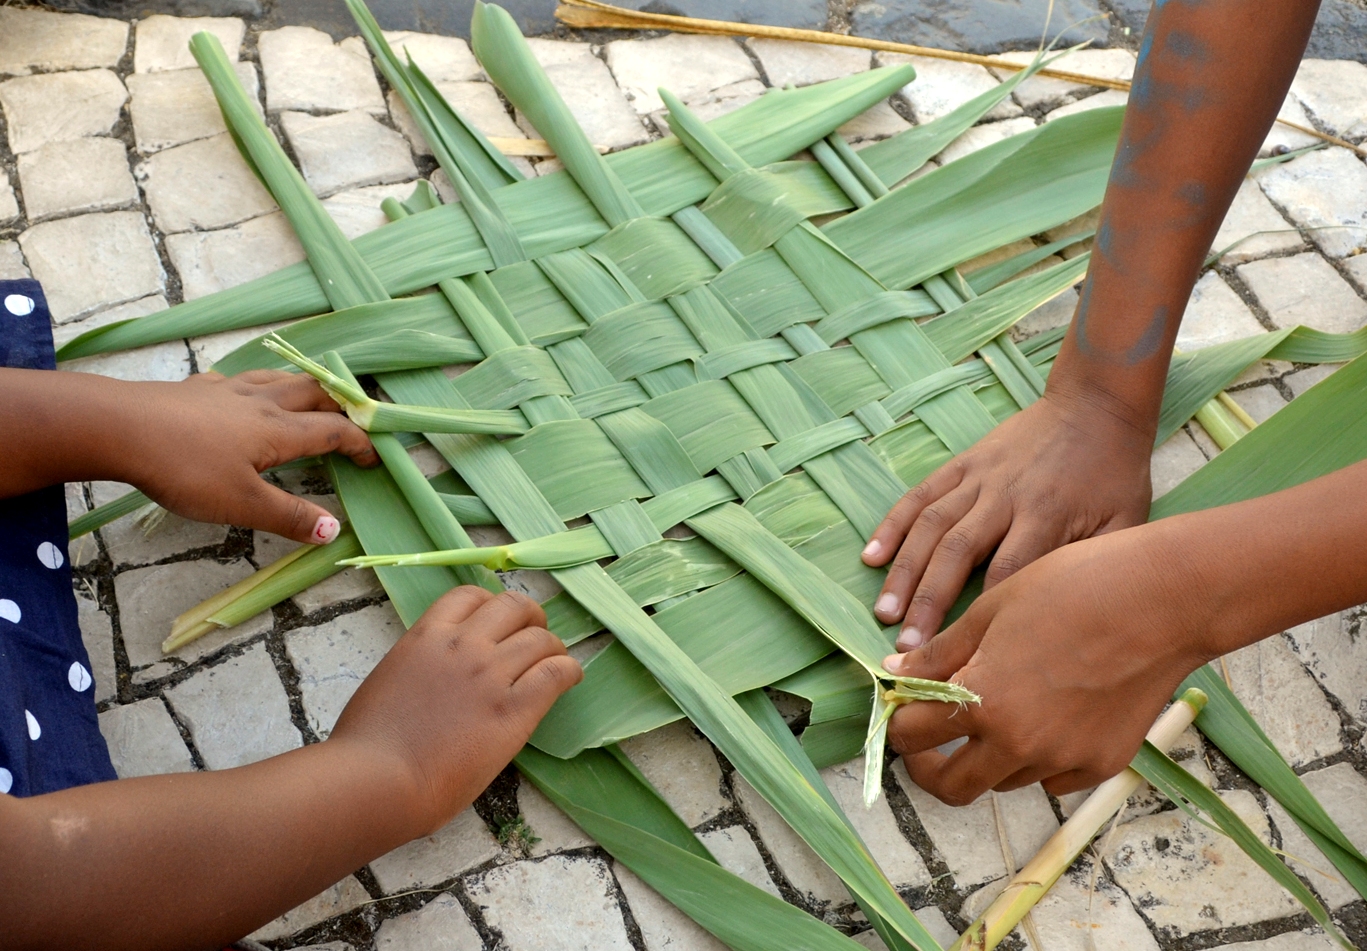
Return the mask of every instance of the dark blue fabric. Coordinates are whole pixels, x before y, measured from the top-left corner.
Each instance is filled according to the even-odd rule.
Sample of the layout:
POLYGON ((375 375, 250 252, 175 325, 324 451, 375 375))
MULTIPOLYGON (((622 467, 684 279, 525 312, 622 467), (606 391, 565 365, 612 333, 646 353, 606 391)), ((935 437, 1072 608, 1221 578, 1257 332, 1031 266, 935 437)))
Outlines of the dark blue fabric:
MULTIPOLYGON (((68 554, 64 488, 59 484, 19 497, 0 499, 0 791, 23 797, 116 778, 106 745, 98 727, 89 659, 80 636, 68 554)), ((0 367, 56 371, 49 310, 38 281, 0 281, 0 367)))

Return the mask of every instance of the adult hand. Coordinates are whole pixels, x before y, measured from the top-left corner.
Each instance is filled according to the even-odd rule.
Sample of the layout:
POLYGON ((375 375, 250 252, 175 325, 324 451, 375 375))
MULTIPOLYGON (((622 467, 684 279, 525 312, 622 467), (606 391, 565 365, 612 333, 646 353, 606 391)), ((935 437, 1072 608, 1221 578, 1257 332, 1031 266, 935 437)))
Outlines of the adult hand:
POLYGON ((984 589, 988 590, 1055 548, 1076 540, 1142 523, 1147 516, 1151 495, 1149 468, 1152 434, 1102 409, 1047 395, 1002 424, 907 493, 888 514, 863 552, 864 562, 875 567, 893 561, 874 611, 883 624, 904 623, 897 642, 899 650, 914 649, 934 635, 975 566, 997 548, 986 573, 984 589))
POLYGON ((893 674, 959 682, 983 698, 979 706, 921 702, 904 705, 890 720, 889 739, 916 784, 951 805, 968 804, 989 788, 1004 791, 1039 782, 1056 795, 1092 786, 1128 766, 1157 715, 1185 675, 1220 652, 1206 643, 1211 624, 1209 602, 1183 578, 1199 576, 1183 565, 1183 544, 1175 543, 1168 523, 1157 523, 1081 541, 1047 554, 980 597, 962 617, 923 647, 888 658, 884 666, 893 674), (947 757, 935 748, 962 736, 968 741, 947 757))
POLYGON ((202 521, 237 525, 269 531, 302 542, 321 544, 335 539, 340 524, 324 509, 260 479, 260 471, 306 456, 340 452, 362 466, 373 466, 379 461, 367 435, 346 417, 312 377, 262 369, 227 378, 217 373, 197 374, 181 382, 124 384, 130 424, 123 429, 123 444, 116 449, 124 455, 125 478, 171 512, 202 521))
POLYGON ((346 744, 393 761, 414 791, 411 803, 421 835, 434 830, 471 802, 518 752, 556 699, 582 679, 582 668, 567 653, 562 641, 545 628, 546 618, 539 604, 525 595, 509 591, 496 596, 483 588, 464 586, 447 593, 428 610, 369 675, 343 711, 327 743, 346 744))

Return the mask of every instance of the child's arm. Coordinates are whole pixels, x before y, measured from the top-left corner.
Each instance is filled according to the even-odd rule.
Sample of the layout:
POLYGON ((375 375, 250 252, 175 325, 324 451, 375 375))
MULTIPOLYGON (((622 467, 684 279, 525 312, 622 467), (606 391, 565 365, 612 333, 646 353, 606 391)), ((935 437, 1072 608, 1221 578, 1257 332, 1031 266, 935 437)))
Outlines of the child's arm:
POLYGON ((186 949, 223 947, 298 904, 390 849, 440 827, 475 798, 519 750, 556 698, 583 676, 578 665, 548 630, 540 606, 523 595, 462 587, 440 599, 396 645, 355 693, 328 740, 249 766, 217 772, 191 773, 103 783, 27 799, 0 798, 0 912, 6 948, 186 949))
POLYGON ((132 483, 169 510, 193 519, 266 530, 303 542, 326 542, 336 536, 337 522, 326 510, 267 483, 257 473, 299 457, 337 451, 366 466, 379 462, 366 434, 343 415, 312 378, 276 371, 253 371, 229 379, 214 373, 199 374, 179 383, 126 382, 89 374, 0 368, 0 460, 0 497, 14 496, 63 481, 110 480, 132 483))
POLYGON ((931 702, 906 705, 891 721, 890 738, 917 784, 951 804, 967 803, 989 788, 1008 790, 1039 781, 1054 795, 1091 786, 1128 765, 1151 724, 1182 679, 1202 663, 1300 623, 1367 601, 1367 461, 1296 487, 1241 503, 1179 516, 1081 541, 1046 555, 978 599, 964 616, 920 649, 888 659, 889 671, 912 676, 956 680, 982 695, 983 703, 960 710, 931 702), (963 735, 970 739, 947 759, 934 748, 963 735))
POLYGON ((1041 399, 937 471, 902 500, 874 534, 864 560, 882 566, 897 556, 874 610, 885 624, 905 618, 899 648, 912 648, 935 633, 973 568, 996 548, 986 574, 987 588, 1059 545, 1145 521, 1150 499, 1149 462, 1173 342, 1199 268, 1250 163, 1284 99, 1315 18, 1316 0, 1171 0, 1156 5, 1149 18, 1081 302, 1041 399))

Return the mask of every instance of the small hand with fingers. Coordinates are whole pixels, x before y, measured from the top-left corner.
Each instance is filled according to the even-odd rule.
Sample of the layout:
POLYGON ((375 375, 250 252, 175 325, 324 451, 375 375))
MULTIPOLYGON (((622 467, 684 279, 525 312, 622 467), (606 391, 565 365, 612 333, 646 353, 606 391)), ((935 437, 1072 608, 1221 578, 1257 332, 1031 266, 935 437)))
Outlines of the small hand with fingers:
POLYGON ((1213 655, 1202 646, 1209 610, 1186 578, 1195 577, 1156 526, 1142 526, 1083 540, 1046 555, 986 592, 956 621, 922 647, 887 658, 884 667, 893 674, 957 682, 981 696, 982 704, 962 706, 930 702, 908 703, 889 722, 889 743, 901 756, 914 783, 951 805, 967 805, 988 789, 1007 791, 1040 781, 1055 796, 1092 786, 1128 766, 1156 716, 1185 676, 1213 655), (936 748, 961 737, 968 740, 947 756, 936 748))
POLYGON ((1147 516, 1151 492, 1149 474, 1150 436, 1097 408, 1078 409, 1047 396, 995 428, 978 443, 941 467, 909 492, 890 511, 863 551, 863 561, 874 567, 892 563, 873 612, 885 624, 904 622, 897 644, 902 651, 918 647, 934 636, 974 568, 992 554, 983 589, 989 590, 1046 553, 1075 540, 1142 523, 1147 516))

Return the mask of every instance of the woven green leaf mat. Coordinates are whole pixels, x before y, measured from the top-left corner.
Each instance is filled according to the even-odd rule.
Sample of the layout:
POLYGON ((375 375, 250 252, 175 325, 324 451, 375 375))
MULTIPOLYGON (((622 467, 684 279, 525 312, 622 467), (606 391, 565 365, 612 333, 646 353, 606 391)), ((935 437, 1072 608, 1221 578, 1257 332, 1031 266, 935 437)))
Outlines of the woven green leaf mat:
MULTIPOLYGON (((379 567, 393 605, 409 624, 453 585, 502 586, 492 569, 548 568, 565 590, 545 603, 550 626, 568 644, 608 631, 614 636, 584 664, 585 681, 558 701, 518 760, 519 767, 608 850, 732 947, 857 947, 833 929, 718 868, 703 846, 612 744, 687 715, 843 880, 890 946, 935 948, 817 777, 816 768, 859 755, 891 630, 879 627, 870 611, 884 572, 862 565, 859 552, 874 527, 906 489, 1041 395, 1062 330, 1014 343, 1011 331, 1023 316, 1084 277, 1088 255, 1056 256, 1087 232, 1022 251, 998 251, 1077 217, 1100 204, 1122 117, 1121 108, 1099 108, 1056 120, 941 166, 927 164, 1030 74, 1028 70, 939 119, 856 152, 835 130, 915 77, 911 67, 883 68, 803 89, 778 90, 705 124, 665 90, 672 137, 603 157, 590 144, 511 22, 499 7, 476 5, 472 48, 495 84, 549 142, 565 171, 527 180, 390 47, 359 0, 349 3, 387 81, 403 97, 460 200, 442 205, 425 181, 404 203, 385 203, 392 224, 350 242, 344 239, 253 110, 220 47, 203 33, 191 43, 244 155, 283 208, 308 252, 308 262, 170 310, 90 332, 62 348, 61 359, 282 321, 278 342, 246 344, 213 367, 224 373, 305 363, 363 404, 369 380, 420 435, 373 432, 385 465, 372 471, 330 457, 326 465, 366 556, 445 552, 419 567, 379 567), (761 688, 776 686, 811 700, 800 746, 761 688), (464 525, 500 524, 517 542, 496 549, 474 549, 464 525), (428 481, 406 451, 424 439, 453 467, 428 481)), ((1291 360, 1344 360, 1363 342, 1298 329, 1180 357, 1173 364, 1159 442, 1208 405, 1249 363, 1268 355, 1291 360)), ((872 749, 871 796, 883 781, 881 743, 872 749)), ((297 567, 301 588, 332 568, 297 567)))

